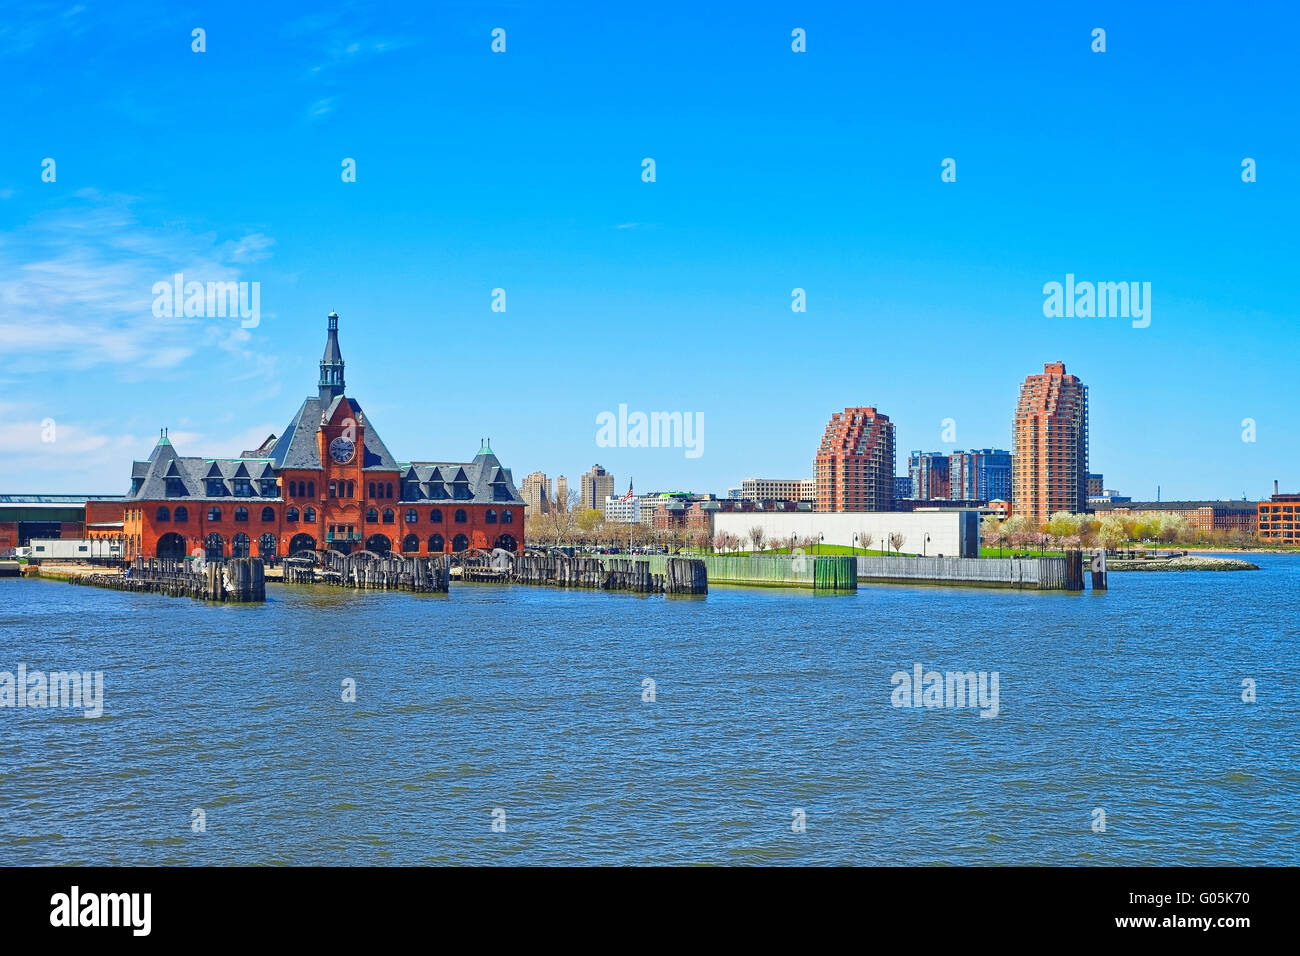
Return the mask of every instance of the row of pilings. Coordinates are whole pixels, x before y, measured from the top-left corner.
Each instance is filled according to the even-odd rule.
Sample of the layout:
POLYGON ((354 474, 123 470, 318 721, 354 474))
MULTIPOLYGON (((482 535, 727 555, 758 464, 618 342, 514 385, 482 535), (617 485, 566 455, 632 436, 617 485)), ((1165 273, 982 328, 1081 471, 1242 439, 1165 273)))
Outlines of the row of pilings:
POLYGON ((284 583, 320 583, 349 588, 379 590, 396 590, 420 593, 444 593, 449 590, 450 562, 446 555, 437 555, 424 557, 399 555, 390 552, 382 556, 369 551, 359 551, 346 554, 332 550, 309 552, 286 559, 284 566, 284 583))
POLYGON ((537 553, 527 553, 513 561, 511 579, 520 583, 542 585, 628 591, 642 593, 707 594, 707 574, 703 560, 671 557, 666 560, 664 574, 651 573, 649 561, 590 556, 537 553))
POLYGON ((208 601, 246 603, 265 601, 265 581, 264 566, 261 558, 232 558, 227 560, 197 564, 182 560, 148 559, 137 557, 122 574, 95 573, 69 576, 70 583, 124 591, 158 593, 170 596, 183 596, 208 601))

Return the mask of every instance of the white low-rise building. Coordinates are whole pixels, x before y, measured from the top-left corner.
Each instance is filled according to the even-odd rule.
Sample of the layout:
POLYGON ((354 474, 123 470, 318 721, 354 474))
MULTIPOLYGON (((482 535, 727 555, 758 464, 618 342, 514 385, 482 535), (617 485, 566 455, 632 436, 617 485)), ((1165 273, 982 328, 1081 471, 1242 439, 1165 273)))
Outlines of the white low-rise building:
POLYGON ((826 544, 930 556, 979 557, 980 515, 977 510, 961 509, 946 510, 936 509, 907 512, 718 512, 713 517, 713 534, 723 532, 735 535, 748 549, 751 528, 762 527, 766 542, 788 540, 792 535, 826 544), (900 534, 903 538, 896 548, 888 544, 892 534, 900 534))

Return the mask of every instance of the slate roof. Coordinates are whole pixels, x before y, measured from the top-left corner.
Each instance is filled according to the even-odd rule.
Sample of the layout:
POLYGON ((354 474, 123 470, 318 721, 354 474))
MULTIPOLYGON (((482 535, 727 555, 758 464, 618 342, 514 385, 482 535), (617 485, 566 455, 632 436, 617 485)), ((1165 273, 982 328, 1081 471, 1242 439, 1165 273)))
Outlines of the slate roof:
MULTIPOLYGON (((322 465, 318 450, 316 436, 322 420, 331 418, 339 403, 347 402, 355 418, 363 411, 355 399, 338 395, 325 410, 319 397, 306 398, 288 427, 268 453, 277 470, 292 469, 321 469, 322 465)), ((362 468, 394 470, 399 466, 368 419, 365 423, 365 458, 362 468)))
POLYGON ((472 461, 467 463, 447 462, 414 462, 401 465, 401 503, 464 502, 475 504, 495 504, 524 506, 525 502, 514 485, 510 469, 504 468, 491 451, 481 451, 472 461))

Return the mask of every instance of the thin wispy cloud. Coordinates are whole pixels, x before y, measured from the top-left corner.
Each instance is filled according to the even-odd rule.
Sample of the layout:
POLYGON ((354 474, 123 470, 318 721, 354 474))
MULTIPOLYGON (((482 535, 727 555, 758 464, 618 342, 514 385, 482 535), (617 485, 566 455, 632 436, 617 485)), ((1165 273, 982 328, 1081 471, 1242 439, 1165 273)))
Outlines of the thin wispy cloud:
POLYGON ((175 227, 145 224, 133 211, 131 198, 81 190, 67 205, 0 233, 0 336, 8 360, 31 367, 84 369, 107 364, 120 366, 122 373, 174 368, 201 352, 215 348, 231 351, 252 374, 269 370, 269 360, 248 347, 253 336, 235 319, 154 316, 154 285, 180 273, 190 280, 209 282, 258 281, 246 268, 269 257, 275 241, 261 232, 250 232, 231 240, 175 227))

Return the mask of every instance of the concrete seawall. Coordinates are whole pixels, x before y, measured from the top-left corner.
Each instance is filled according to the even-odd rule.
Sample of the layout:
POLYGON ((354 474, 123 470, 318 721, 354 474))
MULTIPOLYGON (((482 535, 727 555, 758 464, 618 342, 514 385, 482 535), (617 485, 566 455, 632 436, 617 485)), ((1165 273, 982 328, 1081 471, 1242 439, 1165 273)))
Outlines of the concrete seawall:
POLYGON ((859 581, 882 583, 926 583, 944 585, 998 587, 1041 590, 1082 590, 1082 566, 1071 576, 1070 561, 1081 562, 1080 557, 970 558, 877 556, 860 556, 856 559, 859 581))

